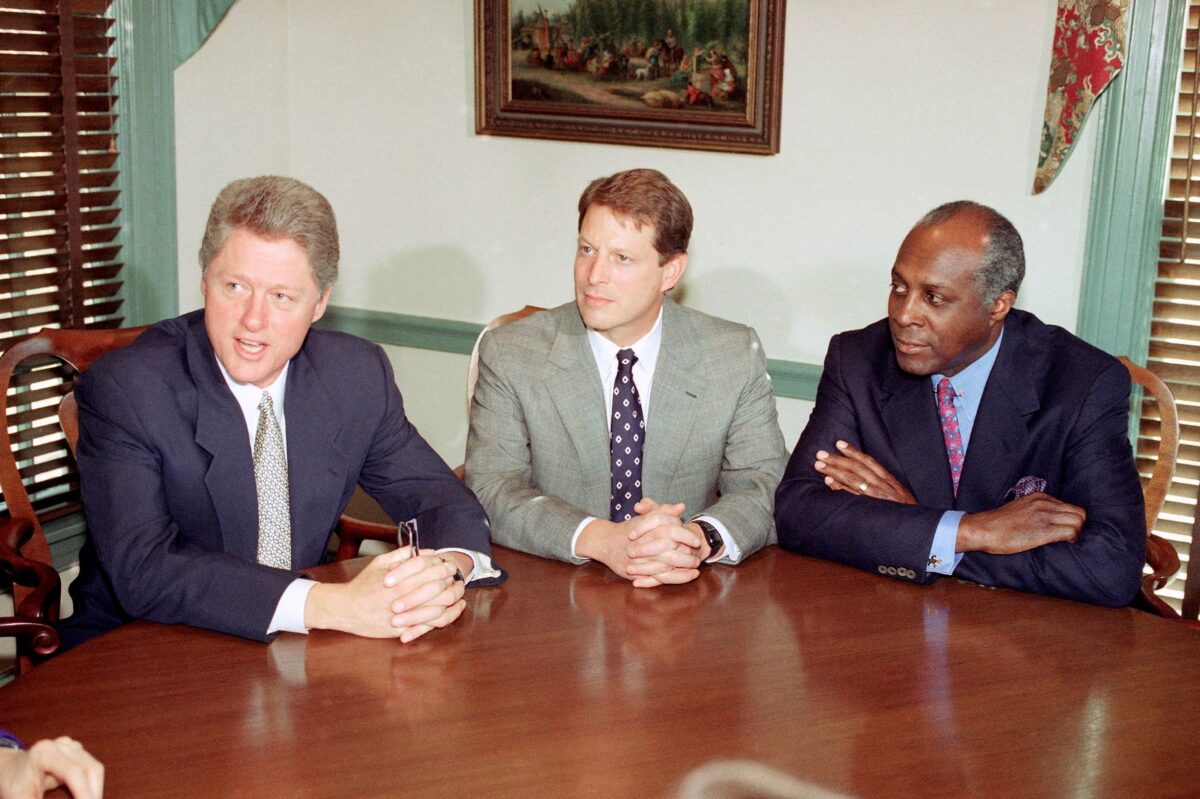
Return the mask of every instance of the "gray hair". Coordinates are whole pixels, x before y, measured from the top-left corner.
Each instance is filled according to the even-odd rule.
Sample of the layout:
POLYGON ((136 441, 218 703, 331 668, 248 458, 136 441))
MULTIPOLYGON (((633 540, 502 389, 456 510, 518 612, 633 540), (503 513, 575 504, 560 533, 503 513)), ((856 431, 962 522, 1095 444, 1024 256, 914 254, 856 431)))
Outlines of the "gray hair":
POLYGON ((331 288, 337 280, 340 254, 336 220, 331 206, 325 197, 307 184, 291 178, 276 176, 258 176, 234 181, 223 188, 212 206, 199 252, 202 273, 218 254, 233 231, 242 228, 265 238, 292 240, 306 251, 316 283, 321 294, 331 288))
POLYGON ((978 220, 986 232, 987 239, 980 264, 974 274, 984 303, 989 306, 1004 290, 1017 294, 1025 273, 1025 260, 1021 236, 1009 220, 994 209, 972 201, 961 200, 943 204, 928 213, 917 223, 916 227, 925 227, 939 224, 963 213, 970 214, 978 220))

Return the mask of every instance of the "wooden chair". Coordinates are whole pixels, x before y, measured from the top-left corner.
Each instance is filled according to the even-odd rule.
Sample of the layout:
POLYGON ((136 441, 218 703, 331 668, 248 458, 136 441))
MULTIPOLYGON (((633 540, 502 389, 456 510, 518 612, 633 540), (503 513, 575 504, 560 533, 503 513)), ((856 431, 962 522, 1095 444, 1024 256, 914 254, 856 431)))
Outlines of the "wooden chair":
MULTIPOLYGON (((44 532, 21 476, 9 428, 21 423, 17 413, 10 413, 10 406, 20 407, 57 396, 35 389, 10 394, 31 366, 52 364, 57 361, 67 364, 77 374, 83 372, 102 354, 130 344, 145 328, 128 328, 119 330, 99 329, 80 330, 46 329, 17 341, 0 356, 0 412, 7 423, 0 425, 0 489, 8 508, 8 517, 0 521, 0 570, 9 575, 13 582, 14 616, 0 618, 0 636, 17 638, 17 674, 27 671, 37 659, 53 653, 59 647, 59 636, 54 626, 59 618, 60 583, 44 532)), ((72 452, 78 433, 77 414, 70 391, 59 405, 59 421, 72 452)), ((22 459, 29 457, 29 447, 19 453, 22 459)))
MULTIPOLYGON (((338 529, 339 541, 337 560, 344 560, 357 557, 363 540, 372 540, 394 545, 398 543, 396 525, 355 519, 344 517, 338 529)), ((466 389, 467 410, 469 415, 478 376, 479 346, 484 334, 495 328, 523 318, 544 309, 540 307, 526 305, 520 310, 499 316, 486 325, 476 338, 470 357, 466 389)), ((366 498, 357 495, 350 505, 369 508, 363 513, 378 517, 383 513, 366 498)), ((465 478, 464 466, 460 465, 453 470, 460 480, 465 478)))
POLYGON ((1180 569, 1180 560, 1172 544, 1153 533, 1154 526, 1163 505, 1175 471, 1179 448, 1180 430, 1175 400, 1172 391, 1157 375, 1135 364, 1123 355, 1118 359, 1125 365, 1133 381, 1150 393, 1156 401, 1160 417, 1159 443, 1157 456, 1150 480, 1143 488, 1145 503, 1145 520, 1147 535, 1147 550, 1146 559, 1151 571, 1143 576, 1140 593, 1134 604, 1158 615, 1177 619, 1179 614, 1155 593, 1169 582, 1180 569))

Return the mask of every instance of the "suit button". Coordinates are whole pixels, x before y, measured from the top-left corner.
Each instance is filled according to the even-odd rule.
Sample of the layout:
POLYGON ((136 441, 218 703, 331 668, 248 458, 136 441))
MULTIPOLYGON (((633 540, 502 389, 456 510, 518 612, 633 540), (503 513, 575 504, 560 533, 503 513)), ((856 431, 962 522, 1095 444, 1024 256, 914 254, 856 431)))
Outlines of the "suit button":
POLYGON ((877 568, 877 569, 880 574, 886 574, 887 570, 885 566, 880 564, 877 568))
POLYGON ((897 571, 896 567, 892 567, 888 566, 886 570, 887 574, 891 576, 897 576, 897 571))

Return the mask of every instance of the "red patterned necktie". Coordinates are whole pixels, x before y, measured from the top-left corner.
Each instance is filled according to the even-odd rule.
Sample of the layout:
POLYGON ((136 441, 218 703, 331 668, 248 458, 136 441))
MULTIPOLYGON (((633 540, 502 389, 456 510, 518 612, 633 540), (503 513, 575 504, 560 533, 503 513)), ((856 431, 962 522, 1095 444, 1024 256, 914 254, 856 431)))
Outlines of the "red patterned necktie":
POLYGON ((937 385, 937 407, 947 453, 955 496, 956 496, 965 457, 965 453, 954 403, 954 392, 949 379, 944 376, 937 385))

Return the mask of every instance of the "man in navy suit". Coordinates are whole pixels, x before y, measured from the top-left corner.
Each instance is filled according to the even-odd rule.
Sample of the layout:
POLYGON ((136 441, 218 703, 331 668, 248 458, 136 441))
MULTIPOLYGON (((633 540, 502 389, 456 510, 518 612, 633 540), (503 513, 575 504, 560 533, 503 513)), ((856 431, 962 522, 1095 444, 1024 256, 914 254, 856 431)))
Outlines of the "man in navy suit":
POLYGON ((76 612, 61 625, 65 647, 136 618, 186 624, 267 641, 277 632, 327 628, 373 637, 398 637, 406 642, 459 617, 465 581, 500 579, 491 562, 488 523, 481 506, 408 422, 387 358, 378 346, 351 336, 309 329, 323 314, 337 273, 339 247, 334 213, 322 194, 290 178, 265 177, 236 181, 223 189, 213 206, 200 252, 204 309, 156 324, 127 348, 99 359, 77 383, 80 423, 78 459, 89 538, 81 554, 80 575, 71 587, 76 612), (377 557, 347 584, 321 584, 302 578, 295 569, 320 563, 333 527, 359 484, 395 519, 415 519, 427 549, 412 557, 406 547, 377 557))
POLYGON ((775 498, 779 542, 785 549, 834 560, 896 578, 925 583, 940 575, 1112 606, 1128 604, 1138 591, 1145 551, 1143 499, 1127 433, 1130 378, 1119 361, 1064 331, 1012 307, 1025 271, 1022 241, 1010 222, 994 210, 971 202, 954 202, 931 211, 904 239, 893 267, 887 319, 831 339, 813 413, 796 446, 775 498))

